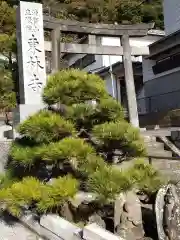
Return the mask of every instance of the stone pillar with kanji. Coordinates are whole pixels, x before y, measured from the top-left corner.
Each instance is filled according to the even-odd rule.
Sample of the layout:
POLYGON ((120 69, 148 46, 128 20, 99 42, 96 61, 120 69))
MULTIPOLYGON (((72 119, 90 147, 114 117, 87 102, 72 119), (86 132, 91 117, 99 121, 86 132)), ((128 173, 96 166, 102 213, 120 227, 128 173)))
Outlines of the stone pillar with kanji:
POLYGON ((14 112, 14 126, 26 119, 29 116, 33 114, 44 107, 42 99, 43 88, 45 87, 46 83, 45 55, 44 44, 43 14, 42 8, 42 4, 37 3, 20 1, 19 7, 17 9, 17 27, 16 25, 17 33, 18 62, 19 80, 19 104, 14 112))

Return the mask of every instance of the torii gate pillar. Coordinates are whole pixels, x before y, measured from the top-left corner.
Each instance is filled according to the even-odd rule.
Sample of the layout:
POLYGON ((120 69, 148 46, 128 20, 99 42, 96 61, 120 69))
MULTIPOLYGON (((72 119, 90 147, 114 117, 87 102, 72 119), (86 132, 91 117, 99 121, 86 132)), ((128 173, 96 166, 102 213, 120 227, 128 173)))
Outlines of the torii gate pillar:
POLYGON ((125 77, 126 89, 128 104, 128 110, 130 123, 135 127, 139 127, 139 122, 137 104, 135 87, 133 70, 131 53, 131 49, 130 44, 129 37, 128 35, 124 35, 125 36, 122 36, 123 55, 123 60, 125 73, 125 77))

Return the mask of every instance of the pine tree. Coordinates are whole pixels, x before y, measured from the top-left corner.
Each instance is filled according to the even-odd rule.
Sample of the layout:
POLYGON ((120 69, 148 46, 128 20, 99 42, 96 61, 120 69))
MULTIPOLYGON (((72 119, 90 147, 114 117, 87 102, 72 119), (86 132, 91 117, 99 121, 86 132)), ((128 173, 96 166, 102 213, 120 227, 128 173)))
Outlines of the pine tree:
MULTIPOLYGON (((0 62, 1 60, 0 69, 0 111, 4 113, 5 113, 8 117, 7 112, 11 111, 13 107, 15 107, 16 103, 15 84, 17 69, 17 65, 15 60, 16 58, 16 48, 15 25, 15 9, 7 4, 7 2, 1 0, 0 3, 0 62)), ((7 121, 8 123, 8 119, 6 119, 7 121)))
POLYGON ((133 24, 136 23, 140 23, 144 22, 145 23, 154 22, 156 28, 163 28, 163 17, 162 4, 162 0, 67 0, 61 0, 57 1, 53 0, 43 0, 42 2, 47 8, 49 5, 49 13, 53 16, 58 18, 71 19, 75 19, 81 21, 92 22, 97 23, 101 22, 102 23, 114 23, 116 22, 120 24, 125 23, 133 24))
POLYGON ((70 203, 78 191, 90 192, 94 194, 96 201, 102 209, 107 204, 113 204, 118 194, 134 187, 147 194, 151 194, 157 190, 161 184, 161 178, 157 171, 147 164, 142 160, 135 161, 134 165, 125 170, 120 170, 117 165, 121 166, 121 162, 126 161, 134 161, 133 159, 145 156, 146 154, 143 142, 140 135, 139 130, 131 126, 124 118, 124 111, 120 104, 107 93, 104 82, 99 76, 81 71, 72 69, 63 71, 50 75, 43 94, 43 100, 49 107, 31 116, 19 125, 18 130, 21 137, 15 140, 11 146, 10 155, 11 161, 8 163, 6 175, 1 178, 0 200, 6 210, 15 215, 22 215, 25 209, 30 209, 40 214, 51 212, 61 213, 62 206, 70 203))

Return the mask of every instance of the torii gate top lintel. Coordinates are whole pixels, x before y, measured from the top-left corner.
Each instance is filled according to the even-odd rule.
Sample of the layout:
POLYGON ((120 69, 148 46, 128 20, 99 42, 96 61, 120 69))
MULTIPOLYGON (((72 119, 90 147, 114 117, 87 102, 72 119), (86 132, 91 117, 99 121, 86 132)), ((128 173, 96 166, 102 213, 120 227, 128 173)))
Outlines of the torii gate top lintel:
POLYGON ((49 30, 60 29, 62 33, 63 32, 79 33, 88 34, 98 35, 103 36, 101 35, 108 36, 117 36, 119 37, 124 35, 135 36, 143 36, 147 35, 148 30, 152 29, 154 27, 154 23, 144 24, 145 23, 140 24, 126 25, 127 24, 121 25, 117 24, 108 24, 96 23, 98 24, 82 22, 67 20, 62 20, 47 16, 44 15, 44 28, 49 30))

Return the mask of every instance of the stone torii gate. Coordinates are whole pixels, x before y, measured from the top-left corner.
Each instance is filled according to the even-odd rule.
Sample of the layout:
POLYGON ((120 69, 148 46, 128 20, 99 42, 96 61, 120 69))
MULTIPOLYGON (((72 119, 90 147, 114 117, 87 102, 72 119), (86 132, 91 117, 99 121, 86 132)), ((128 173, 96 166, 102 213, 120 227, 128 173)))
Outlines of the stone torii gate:
POLYGON ((154 24, 147 24, 125 25, 101 24, 96 24, 56 19, 48 16, 44 16, 44 28, 51 32, 51 42, 45 42, 45 51, 52 52, 52 68, 53 72, 60 70, 60 59, 61 53, 87 54, 104 55, 114 55, 123 56, 125 75, 126 89, 127 93, 129 117, 130 121, 135 127, 139 127, 139 123, 137 105, 135 88, 131 56, 140 56, 149 54, 149 47, 130 47, 129 37, 141 37, 147 35, 148 30, 153 28, 154 24), (88 44, 64 43, 60 42, 61 33, 71 33, 88 35, 88 44), (111 36, 120 37, 122 46, 106 46, 98 45, 97 40, 97 36, 111 36))

